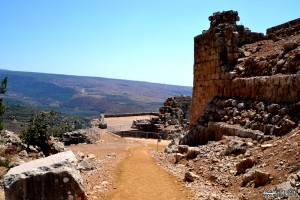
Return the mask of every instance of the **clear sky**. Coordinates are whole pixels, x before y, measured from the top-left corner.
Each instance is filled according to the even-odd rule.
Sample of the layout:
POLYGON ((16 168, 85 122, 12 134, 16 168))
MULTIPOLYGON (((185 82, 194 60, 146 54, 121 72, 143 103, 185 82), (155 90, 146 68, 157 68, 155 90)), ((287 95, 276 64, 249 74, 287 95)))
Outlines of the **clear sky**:
POLYGON ((206 0, 0 0, 0 69, 75 75, 137 80, 160 83, 192 86, 193 78, 193 37, 210 27, 208 18, 214 11, 237 10, 241 20, 237 24, 242 24, 256 32, 264 32, 268 28, 300 17, 300 0, 253 0, 249 1, 243 0, 206 0))

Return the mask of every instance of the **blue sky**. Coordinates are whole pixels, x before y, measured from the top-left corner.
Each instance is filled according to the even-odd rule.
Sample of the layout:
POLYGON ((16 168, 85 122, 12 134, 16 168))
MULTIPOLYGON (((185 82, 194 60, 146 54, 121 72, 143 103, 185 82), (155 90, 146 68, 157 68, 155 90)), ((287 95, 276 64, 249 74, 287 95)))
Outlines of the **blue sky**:
POLYGON ((193 80, 193 37, 210 27, 208 17, 217 11, 232 10, 238 10, 241 21, 237 24, 242 24, 256 32, 264 32, 268 28, 300 17, 300 0, 275 0, 271 1, 257 0, 248 1, 238 0, 176 0, 64 0, 0 0, 0 68, 18 71, 25 71, 113 78, 192 86, 193 80))

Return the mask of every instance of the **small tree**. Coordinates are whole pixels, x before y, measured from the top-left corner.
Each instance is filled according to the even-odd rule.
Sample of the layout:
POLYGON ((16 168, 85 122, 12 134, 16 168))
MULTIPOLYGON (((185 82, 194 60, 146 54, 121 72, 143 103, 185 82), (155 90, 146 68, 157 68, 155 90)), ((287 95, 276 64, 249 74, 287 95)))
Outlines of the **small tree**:
POLYGON ((46 117, 46 113, 42 112, 33 116, 30 120, 30 122, 26 130, 23 131, 21 137, 22 141, 26 144, 27 144, 27 148, 29 148, 29 145, 38 146, 45 155, 48 155, 48 147, 49 149, 48 142, 47 142, 50 136, 50 135, 47 134, 49 125, 49 123, 46 117))
POLYGON ((71 129, 70 128, 70 126, 64 122, 65 121, 60 118, 59 119, 58 113, 54 111, 49 111, 51 112, 41 112, 32 116, 27 127, 22 133, 21 138, 22 142, 26 144, 28 149, 30 145, 31 145, 39 147, 42 152, 47 156, 50 154, 51 146, 52 145, 47 142, 50 140, 50 136, 61 137, 64 131, 71 129))
MULTIPOLYGON (((3 101, 3 98, 0 98, 0 130, 3 130, 4 126, 3 125, 3 119, 2 117, 5 111, 5 105, 3 101)), ((7 86, 7 77, 5 77, 1 82, 0 90, 0 94, 2 94, 6 93, 7 89, 6 90, 7 86)))

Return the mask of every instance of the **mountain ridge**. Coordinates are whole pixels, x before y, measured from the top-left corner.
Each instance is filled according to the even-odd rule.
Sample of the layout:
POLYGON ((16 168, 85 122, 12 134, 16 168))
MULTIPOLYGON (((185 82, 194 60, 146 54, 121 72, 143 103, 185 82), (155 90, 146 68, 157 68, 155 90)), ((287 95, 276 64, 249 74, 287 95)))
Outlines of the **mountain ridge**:
POLYGON ((6 70, 0 69, 1 76, 8 76, 8 91, 4 96, 5 101, 10 104, 17 104, 44 107, 51 109, 57 109, 64 112, 81 113, 85 113, 85 115, 98 115, 101 113, 109 113, 114 114, 132 112, 155 112, 169 96, 180 95, 191 95, 192 87, 186 86, 180 86, 157 83, 117 79, 98 77, 80 76, 72 75, 52 74, 33 72, 25 72, 6 70))

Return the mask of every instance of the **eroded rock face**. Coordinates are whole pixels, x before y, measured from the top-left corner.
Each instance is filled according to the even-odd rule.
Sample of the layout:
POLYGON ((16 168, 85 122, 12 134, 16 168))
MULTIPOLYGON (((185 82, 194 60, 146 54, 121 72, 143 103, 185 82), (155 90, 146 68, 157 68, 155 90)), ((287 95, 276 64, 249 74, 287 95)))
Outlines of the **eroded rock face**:
POLYGON ((84 188, 82 179, 76 167, 76 163, 77 161, 72 151, 66 151, 55 155, 40 159, 31 161, 10 169, 3 179, 6 199, 64 199, 84 199, 84 188))

